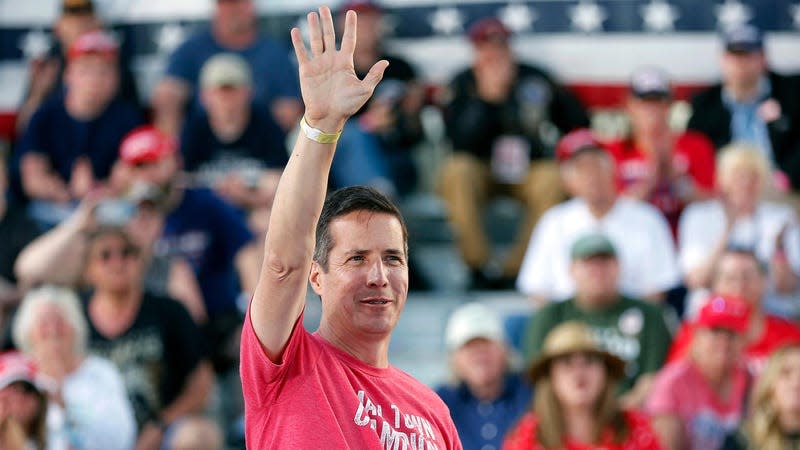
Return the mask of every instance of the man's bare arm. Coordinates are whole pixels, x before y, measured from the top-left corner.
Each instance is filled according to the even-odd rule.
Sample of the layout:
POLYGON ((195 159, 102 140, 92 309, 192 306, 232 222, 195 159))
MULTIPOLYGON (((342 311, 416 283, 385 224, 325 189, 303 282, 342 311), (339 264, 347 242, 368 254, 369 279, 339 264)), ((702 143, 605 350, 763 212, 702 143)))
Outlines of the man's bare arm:
MULTIPOLYGON (((263 264, 250 309, 250 315, 254 330, 269 358, 278 361, 303 306, 314 248, 315 231, 325 196, 329 172, 336 144, 322 144, 308 138, 301 132, 278 185, 265 244, 263 264)), ((375 64, 363 81, 356 77, 353 66, 353 54, 356 38, 356 13, 348 11, 340 50, 336 50, 333 22, 330 10, 322 6, 319 16, 316 12, 308 13, 311 52, 307 51, 297 28, 292 29, 291 36, 299 66, 300 83, 305 108, 305 117, 309 125, 330 134, 342 130, 346 120, 365 103, 380 80, 388 62, 382 61, 375 64)))

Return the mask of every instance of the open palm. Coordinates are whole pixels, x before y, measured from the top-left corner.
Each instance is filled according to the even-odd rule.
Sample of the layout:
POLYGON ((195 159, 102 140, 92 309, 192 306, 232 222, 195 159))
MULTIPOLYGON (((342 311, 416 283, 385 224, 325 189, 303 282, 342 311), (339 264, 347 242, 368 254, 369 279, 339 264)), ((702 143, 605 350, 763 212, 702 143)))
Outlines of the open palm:
POLYGON ((344 32, 342 36, 341 49, 337 50, 332 16, 329 8, 321 7, 319 15, 315 12, 309 13, 307 18, 308 22, 311 52, 306 51, 299 29, 293 28, 291 34, 293 44, 299 65, 299 73, 302 95, 305 106, 305 115, 306 121, 326 132, 335 132, 340 130, 347 119, 364 105, 381 79, 388 62, 383 60, 376 63, 363 80, 359 80, 355 74, 353 63, 353 54, 356 42, 356 13, 352 11, 347 12, 344 32))

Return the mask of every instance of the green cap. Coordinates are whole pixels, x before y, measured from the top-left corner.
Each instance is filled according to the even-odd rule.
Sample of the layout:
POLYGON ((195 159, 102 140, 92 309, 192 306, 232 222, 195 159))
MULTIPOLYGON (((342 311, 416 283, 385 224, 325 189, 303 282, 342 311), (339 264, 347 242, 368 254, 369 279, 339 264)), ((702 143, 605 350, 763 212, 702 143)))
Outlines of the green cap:
POLYGON ((592 232, 577 239, 573 244, 571 250, 571 257, 573 260, 586 258, 599 255, 605 255, 616 256, 616 251, 614 246, 606 235, 596 232, 592 232))

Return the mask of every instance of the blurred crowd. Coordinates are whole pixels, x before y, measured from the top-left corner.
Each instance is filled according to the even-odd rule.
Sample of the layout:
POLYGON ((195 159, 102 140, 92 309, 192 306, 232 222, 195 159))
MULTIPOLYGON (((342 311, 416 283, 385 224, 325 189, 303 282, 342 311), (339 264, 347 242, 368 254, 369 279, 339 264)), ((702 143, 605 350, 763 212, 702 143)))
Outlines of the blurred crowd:
MULTIPOLYGON (((368 184, 400 202, 421 190, 421 172, 432 172, 459 253, 469 272, 468 290, 518 290, 535 306, 519 339, 489 303, 470 303, 456 309, 444 329, 453 381, 437 389, 449 407, 465 449, 785 449, 800 446, 800 76, 771 72, 761 31, 749 24, 721 32, 720 82, 694 95, 688 125, 676 127, 670 117, 676 99, 666 67, 642 67, 631 74, 623 110, 629 127, 614 137, 591 128, 591 111, 543 68, 518 60, 512 49, 513 33, 499 20, 489 16, 474 23, 465 35, 473 51, 473 62, 444 86, 428 87, 411 64, 386 50, 381 5, 369 0, 352 0, 340 8, 359 12, 355 72, 361 77, 381 58, 391 62, 373 97, 343 129, 332 168, 329 188, 368 184), (510 248, 498 252, 483 227, 488 206, 496 196, 516 198, 523 213, 510 248), (442 117, 449 150, 438 168, 421 167, 415 153, 425 150, 426 133, 421 112, 431 107, 442 117)), ((58 43, 46 54, 31 61, 25 97, 16 114, 17 134, 0 160, 0 325, 5 353, 0 356, 0 449, 215 449, 244 447, 243 403, 238 368, 240 327, 258 276, 273 196, 289 154, 286 141, 304 114, 295 67, 287 47, 259 31, 253 0, 215 0, 208 27, 187 38, 172 54, 149 100, 143 101, 131 71, 130 52, 99 19, 91 0, 64 0, 53 28, 58 43)))

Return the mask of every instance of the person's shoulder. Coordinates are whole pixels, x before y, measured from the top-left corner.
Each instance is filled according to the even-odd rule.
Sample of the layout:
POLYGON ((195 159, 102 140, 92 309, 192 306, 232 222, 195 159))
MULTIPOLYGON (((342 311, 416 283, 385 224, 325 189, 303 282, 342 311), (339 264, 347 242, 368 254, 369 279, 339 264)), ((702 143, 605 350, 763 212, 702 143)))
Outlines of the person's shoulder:
POLYGON ((391 378, 393 381, 393 385, 400 387, 406 391, 405 393, 414 397, 422 403, 446 408, 446 406, 442 399, 434 390, 403 370, 391 364, 391 378))
POLYGON ((790 340, 800 342, 800 325, 785 318, 769 314, 766 317, 766 328, 771 332, 786 338, 790 340))
MULTIPOLYGON (((700 91, 691 97, 691 103, 694 108, 708 106, 715 103, 721 105, 722 105, 722 100, 721 96, 722 86, 720 83, 716 83, 703 90, 700 91)), ((696 113, 700 111, 693 111, 696 113)))
POLYGON ((675 147, 680 150, 695 150, 699 147, 704 146, 709 148, 713 151, 714 147, 713 144, 705 134, 694 130, 687 130, 677 135, 675 143, 675 147))
MULTIPOLYGON (((649 222, 661 222, 666 223, 662 213, 654 206, 648 202, 628 197, 618 197, 617 201, 620 207, 619 211, 621 215, 625 215, 630 217, 630 219, 637 219, 649 222)), ((632 220, 631 224, 636 224, 638 221, 632 220)))
POLYGON ((519 73, 520 78, 529 77, 536 77, 545 79, 549 82, 554 83, 554 81, 552 77, 547 71, 542 68, 532 64, 519 62, 517 66, 519 73))
POLYGON ((660 307, 641 299, 626 296, 620 296, 620 309, 629 310, 627 309, 635 308, 642 311, 643 314, 646 321, 656 319, 663 320, 663 313, 660 307))
POLYGON ((119 372, 114 363, 107 359, 96 355, 90 354, 85 359, 80 369, 81 371, 85 371, 85 374, 89 375, 93 378, 98 378, 119 377, 119 372))
POLYGON ((216 45, 212 32, 210 27, 202 27, 189 35, 175 50, 174 54, 178 54, 197 51, 207 47, 216 45))
POLYGON ((185 307, 178 301, 170 297, 161 295, 147 291, 143 294, 141 310, 141 314, 147 314, 157 317, 166 323, 170 323, 178 317, 183 316, 190 317, 185 307))
POLYGON ((691 379, 693 373, 692 364, 688 356, 685 356, 666 364, 659 372, 656 376, 663 383, 668 386, 674 386, 691 379))
POLYGON ((765 216, 770 217, 790 217, 795 215, 795 210, 790 206, 786 204, 772 201, 761 201, 758 206, 759 213, 765 216))

